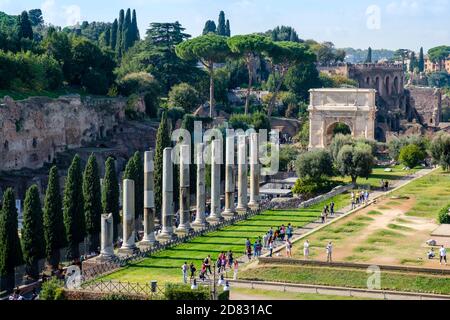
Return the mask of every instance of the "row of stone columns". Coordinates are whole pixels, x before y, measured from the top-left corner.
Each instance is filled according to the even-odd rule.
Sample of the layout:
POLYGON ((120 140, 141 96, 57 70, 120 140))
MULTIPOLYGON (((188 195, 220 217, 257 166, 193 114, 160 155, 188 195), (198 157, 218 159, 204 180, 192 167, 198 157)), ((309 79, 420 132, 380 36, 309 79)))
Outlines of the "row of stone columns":
MULTIPOLYGON (((221 222, 226 218, 231 218, 239 212, 246 212, 248 208, 255 209, 259 208, 260 199, 259 195, 260 169, 258 158, 259 145, 257 132, 249 136, 250 148, 250 158, 248 162, 247 151, 247 142, 248 138, 244 135, 232 136, 227 137, 225 143, 225 206, 222 214, 221 209, 220 177, 221 153, 221 141, 216 139, 211 144, 211 206, 210 215, 207 219, 205 214, 206 204, 204 143, 198 143, 196 153, 197 171, 196 218, 191 226, 190 217, 190 145, 180 145, 180 191, 180 224, 174 231, 174 196, 173 175, 172 148, 166 148, 163 152, 163 168, 161 233, 155 238, 154 164, 153 159, 153 152, 146 152, 144 159, 144 238, 137 246, 145 249, 155 245, 158 241, 165 242, 190 233, 194 229, 203 229, 209 223, 213 224, 221 222), (236 209, 234 203, 235 181, 235 141, 237 137, 237 179, 238 201, 236 209), (250 164, 250 202, 248 202, 248 185, 247 168, 250 164)), ((126 179, 123 182, 123 244, 119 250, 119 254, 131 254, 136 250, 135 209, 134 196, 135 188, 134 181, 126 179)), ((113 256, 112 231, 112 215, 102 215, 101 232, 101 257, 106 258, 113 256)))

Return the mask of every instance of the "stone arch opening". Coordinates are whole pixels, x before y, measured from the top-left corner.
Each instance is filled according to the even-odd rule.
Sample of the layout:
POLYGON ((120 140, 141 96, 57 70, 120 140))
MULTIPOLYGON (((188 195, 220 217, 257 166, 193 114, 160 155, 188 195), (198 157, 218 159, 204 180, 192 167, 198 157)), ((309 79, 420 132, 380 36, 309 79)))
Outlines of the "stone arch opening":
POLYGON ((332 140, 333 139, 335 135, 340 134, 348 135, 352 135, 352 130, 350 125, 344 122, 338 121, 339 122, 335 122, 328 126, 328 127, 326 131, 326 141, 327 145, 331 144, 332 140))
POLYGON ((390 85, 390 78, 388 75, 385 80, 385 91, 386 95, 390 95, 391 94, 390 85))
POLYGON ((5 140, 4 145, 4 149, 5 151, 9 151, 9 144, 8 140, 5 140))
POLYGON ((380 78, 378 75, 375 79, 375 84, 376 90, 377 90, 379 95, 381 95, 381 91, 380 78))
POLYGON ((366 79, 366 83, 369 87, 370 83, 370 77, 367 77, 366 79))
POLYGON ((398 77, 395 77, 394 79, 393 90, 394 88, 394 93, 397 94, 400 92, 399 83, 398 77))
POLYGON ((381 127, 377 127, 375 130, 375 137, 377 141, 382 142, 386 142, 386 137, 385 132, 381 127))

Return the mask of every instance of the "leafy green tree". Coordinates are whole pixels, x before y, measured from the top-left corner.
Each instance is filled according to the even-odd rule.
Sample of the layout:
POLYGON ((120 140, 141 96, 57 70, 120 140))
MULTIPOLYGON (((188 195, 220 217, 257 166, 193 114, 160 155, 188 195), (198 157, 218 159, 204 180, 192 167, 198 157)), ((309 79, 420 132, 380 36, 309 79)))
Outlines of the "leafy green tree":
POLYGON ((90 252, 97 252, 100 245, 100 231, 102 210, 101 195, 101 190, 99 172, 97 161, 95 156, 92 154, 89 158, 83 176, 83 187, 84 209, 86 228, 86 232, 89 238, 89 248, 90 252))
POLYGON ((417 145, 413 144, 412 144, 402 148, 400 152, 399 159, 400 162, 407 167, 412 168, 416 167, 418 165, 425 159, 426 155, 417 145))
POLYGON ((313 150, 315 151, 306 152, 301 154, 296 161, 295 164, 296 171, 298 176, 308 180, 322 180, 333 175, 333 164, 331 156, 329 152, 325 150, 313 150))
POLYGON ((26 39, 33 40, 33 32, 31 23, 29 19, 27 11, 23 11, 19 17, 17 21, 17 28, 18 38, 20 39, 24 38, 26 39))
POLYGON ((162 189, 163 167, 163 150, 166 148, 171 146, 170 128, 166 112, 163 112, 160 125, 158 129, 157 134, 154 163, 155 167, 154 177, 155 201, 156 212, 159 218, 161 216, 160 211, 162 207, 162 189))
POLYGON ((319 73, 314 63, 302 63, 290 69, 286 77, 285 84, 289 91, 295 93, 300 100, 308 101, 309 97, 309 90, 313 88, 322 87, 321 82, 319 78, 319 73))
POLYGON ((255 71, 254 67, 255 65, 255 60, 268 50, 270 50, 272 46, 271 40, 264 36, 256 34, 252 34, 248 35, 239 35, 229 38, 228 43, 232 53, 238 55, 244 59, 246 63, 248 71, 248 77, 249 75, 247 94, 246 93, 245 113, 247 114, 249 110, 250 97, 252 89, 253 83, 253 79, 255 71))
POLYGON ((3 195, 2 206, 0 213, 0 272, 1 286, 0 290, 11 290, 14 286, 15 282, 14 275, 14 269, 22 264, 23 260, 22 251, 20 241, 18 234, 18 215, 15 203, 15 196, 12 188, 8 188, 3 195))
POLYGON ((260 112, 256 112, 252 114, 252 123, 254 128, 257 132, 264 129, 265 131, 266 129, 269 133, 271 129, 271 125, 270 120, 267 115, 266 113, 260 112))
POLYGON ((425 68, 424 55, 423 46, 422 48, 421 46, 419 55, 418 64, 419 72, 424 72, 425 68))
POLYGON ((168 103, 169 107, 179 107, 184 109, 188 113, 195 109, 200 103, 199 94, 196 89, 192 86, 186 83, 181 83, 173 87, 169 93, 169 98, 168 103))
POLYGON ((65 78, 68 82, 71 76, 72 56, 72 45, 71 41, 66 33, 62 32, 58 32, 54 27, 50 27, 47 32, 47 35, 44 39, 42 45, 45 50, 48 54, 52 56, 60 63, 65 78))
POLYGON ((214 64, 223 62, 229 54, 229 48, 225 37, 211 34, 206 35, 185 41, 176 46, 176 52, 179 57, 185 60, 199 60, 207 70, 210 78, 210 117, 215 117, 214 81, 214 64))
POLYGON ((44 21, 41 9, 32 9, 28 11, 28 17, 32 27, 35 27, 40 26, 44 24, 44 21))
POLYGON ((411 52, 410 56, 409 71, 410 72, 414 72, 415 68, 419 67, 418 66, 418 62, 416 56, 414 52, 411 52))
POLYGON ((47 261, 53 270, 58 268, 60 260, 60 249, 64 248, 66 244, 66 238, 63 215, 63 210, 62 201, 60 193, 60 189, 58 171, 56 166, 53 166, 50 171, 47 189, 44 202, 43 225, 45 244, 45 250, 47 261))
POLYGON ((103 182, 102 195, 102 204, 103 212, 107 214, 112 213, 113 217, 113 224, 114 226, 113 231, 113 235, 114 243, 118 238, 118 225, 120 224, 119 205, 119 199, 120 195, 119 184, 115 166, 115 160, 111 157, 109 157, 106 162, 105 167, 105 174, 103 182))
POLYGON ((445 171, 449 171, 450 167, 450 135, 446 133, 441 133, 434 138, 431 144, 430 150, 434 163, 441 165, 445 171))
POLYGON ((111 27, 111 31, 110 36, 111 36, 110 41, 110 46, 113 51, 116 51, 117 49, 117 45, 116 47, 117 42, 118 32, 118 21, 119 20, 115 19, 111 27))
POLYGON ((270 30, 265 33, 267 36, 271 37, 272 41, 287 41, 298 42, 302 42, 299 37, 298 34, 294 28, 289 26, 278 26, 272 30, 270 30))
POLYGON ((450 46, 442 45, 444 46, 440 46, 432 48, 428 50, 428 56, 432 62, 438 63, 439 67, 439 70, 442 71, 444 67, 444 62, 450 55, 450 46))
POLYGON ((217 28, 217 34, 220 36, 227 36, 227 31, 226 26, 225 15, 224 11, 220 11, 218 23, 217 28))
POLYGON ((80 255, 79 248, 79 244, 83 242, 86 233, 86 229, 84 211, 83 184, 83 180, 81 164, 81 158, 77 154, 73 159, 71 166, 69 168, 64 190, 63 208, 64 220, 68 246, 67 259, 77 260, 80 255))
POLYGON ((367 59, 366 57, 365 63, 372 63, 372 49, 370 46, 368 49, 367 59))
POLYGON ((393 59, 396 60, 401 60, 402 62, 403 69, 406 71, 405 60, 407 59, 411 52, 409 49, 399 49, 395 51, 393 59))
POLYGON ((428 78, 428 85, 431 87, 445 88, 450 86, 450 75, 445 71, 440 71, 438 72, 434 72, 428 75, 427 80, 428 78))
POLYGON ((421 151, 426 154, 430 144, 429 140, 425 137, 420 135, 413 135, 411 136, 406 136, 398 138, 395 138, 390 141, 388 145, 389 153, 390 157, 395 160, 399 160, 400 152, 403 147, 414 144, 414 145, 418 146, 421 151))
POLYGON ((270 119, 275 103, 281 88, 290 69, 296 65, 303 63, 313 63, 315 59, 314 54, 307 50, 309 49, 305 45, 293 42, 276 42, 272 44, 268 50, 268 54, 273 70, 278 73, 276 79, 275 90, 270 100, 267 113, 270 119))
POLYGON ((21 233, 21 240, 24 260, 26 264, 26 274, 33 279, 38 279, 39 275, 38 261, 45 257, 45 242, 43 224, 43 216, 41 204, 39 196, 39 191, 36 185, 32 185, 27 191, 24 203, 23 222, 23 227, 21 233))
POLYGON ((369 175, 372 173, 372 169, 375 163, 371 147, 366 144, 359 143, 355 145, 344 145, 339 152, 336 160, 335 161, 335 165, 337 169, 342 176, 347 176, 351 177, 352 183, 356 185, 357 178, 360 177, 368 179, 369 175))
POLYGON ((208 20, 205 24, 205 26, 202 33, 204 35, 206 35, 210 33, 216 33, 216 29, 217 29, 215 22, 212 20, 208 20))

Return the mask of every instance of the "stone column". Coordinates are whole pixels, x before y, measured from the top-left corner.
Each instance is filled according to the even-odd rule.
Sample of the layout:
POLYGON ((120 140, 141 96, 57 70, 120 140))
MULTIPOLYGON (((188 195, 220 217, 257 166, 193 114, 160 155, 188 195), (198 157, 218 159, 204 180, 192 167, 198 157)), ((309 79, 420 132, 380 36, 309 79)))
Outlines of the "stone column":
POLYGON ((105 260, 111 259, 114 255, 113 234, 113 217, 112 213, 108 214, 102 214, 101 219, 101 250, 99 258, 105 260))
POLYGON ((213 224, 219 222, 223 220, 221 213, 220 185, 220 160, 221 156, 220 152, 220 148, 221 140, 217 139, 212 142, 211 170, 211 211, 210 215, 207 219, 207 221, 213 224))
POLYGON ((135 226, 135 185, 134 181, 126 178, 123 182, 123 241, 122 246, 119 251, 119 253, 124 254, 131 254, 135 251, 136 247, 135 242, 136 237, 135 226))
POLYGON ((246 135, 239 135, 238 138, 238 200, 237 211, 245 213, 248 208, 248 179, 247 175, 248 171, 247 170, 247 152, 246 135))
POLYGON ((235 189, 234 178, 234 169, 235 159, 234 161, 235 153, 235 135, 231 136, 226 136, 226 142, 225 171, 226 169, 225 176, 226 174, 225 181, 225 208, 223 214, 224 218, 232 218, 236 213, 234 202, 234 193, 235 189))
POLYGON ((204 150, 204 143, 200 143, 197 147, 197 185, 196 208, 196 219, 192 225, 193 229, 200 230, 206 227, 207 225, 205 214, 206 199, 205 182, 205 163, 203 154, 204 150))
POLYGON ((143 239, 139 244, 140 248, 147 249, 157 243, 154 233, 155 231, 155 212, 154 189, 154 151, 147 151, 144 155, 144 235, 143 239))
POLYGON ((184 235, 188 234, 193 230, 190 223, 190 160, 191 156, 190 149, 189 145, 180 145, 180 177, 179 175, 180 184, 180 223, 176 231, 177 235, 184 235))
POLYGON ((158 240, 163 241, 171 240, 177 237, 174 233, 174 218, 173 187, 173 164, 171 154, 172 156, 172 148, 165 148, 163 154, 163 170, 162 203, 162 231, 158 236, 158 240))
POLYGON ((259 191, 260 173, 260 168, 258 158, 258 134, 253 132, 250 136, 250 201, 248 205, 253 209, 259 209, 260 199, 259 191))

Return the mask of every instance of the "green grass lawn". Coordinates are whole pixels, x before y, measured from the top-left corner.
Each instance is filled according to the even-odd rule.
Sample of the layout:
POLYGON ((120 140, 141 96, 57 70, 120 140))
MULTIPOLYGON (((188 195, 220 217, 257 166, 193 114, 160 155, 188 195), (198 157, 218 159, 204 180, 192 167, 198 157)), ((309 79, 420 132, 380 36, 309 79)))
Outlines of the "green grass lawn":
POLYGON ((305 293, 286 292, 276 291, 272 291, 259 289, 255 289, 241 288, 232 287, 231 292, 231 296, 233 300, 233 293, 244 296, 248 296, 248 298, 253 298, 260 300, 322 300, 320 301, 329 300, 376 300, 374 299, 368 299, 352 297, 341 296, 333 295, 328 295, 305 293))
POLYGON ((18 91, 19 90, 4 90, 0 89, 0 100, 5 96, 9 96, 16 100, 23 100, 35 96, 40 96, 52 98, 57 98, 60 96, 70 94, 74 94, 87 95, 84 91, 76 89, 71 88, 67 89, 62 88, 54 91, 49 91, 43 90, 39 91, 33 90, 26 90, 26 89, 18 91))
POLYGON ((441 169, 420 179, 418 179, 397 191, 393 193, 393 196, 416 198, 416 201, 413 207, 406 215, 429 218, 437 218, 439 211, 443 208, 450 204, 450 173, 443 172, 441 169))
MULTIPOLYGON (((337 268, 298 266, 265 266, 244 271, 239 274, 240 280, 273 281, 291 283, 323 285, 358 288, 367 288, 368 275, 365 270, 353 270, 337 268)), ((381 271, 381 288, 385 290, 390 290, 442 294, 450 294, 450 277, 446 276, 430 275, 421 275, 410 273, 402 273, 381 271)))
MULTIPOLYGON (((320 203, 312 207, 306 209, 271 211, 267 211, 259 215, 212 233, 194 239, 189 242, 164 251, 135 264, 130 265, 112 274, 101 279, 110 280, 136 282, 147 282, 152 280, 156 280, 160 283, 181 281, 181 267, 184 262, 194 262, 198 270, 200 269, 202 260, 210 253, 214 262, 220 252, 224 251, 233 250, 236 259, 244 254, 246 237, 250 238, 252 242, 263 235, 271 227, 286 225, 290 223, 295 227, 300 227, 318 218, 321 212, 324 203, 320 203)), ((348 194, 342 194, 333 198, 337 210, 347 205, 349 201, 348 194)))
MULTIPOLYGON (((383 178, 383 180, 387 180, 391 182, 398 180, 407 175, 413 174, 418 171, 422 169, 421 167, 417 167, 408 171, 403 170, 403 165, 399 165, 392 167, 391 166, 392 172, 385 172, 386 167, 377 167, 373 169, 373 172, 367 180, 362 178, 358 178, 357 183, 362 186, 370 185, 372 189, 380 187, 380 182, 383 178)), ((337 177, 334 179, 338 181, 342 181, 345 183, 350 183, 352 179, 348 178, 343 179, 342 177, 337 177)))

